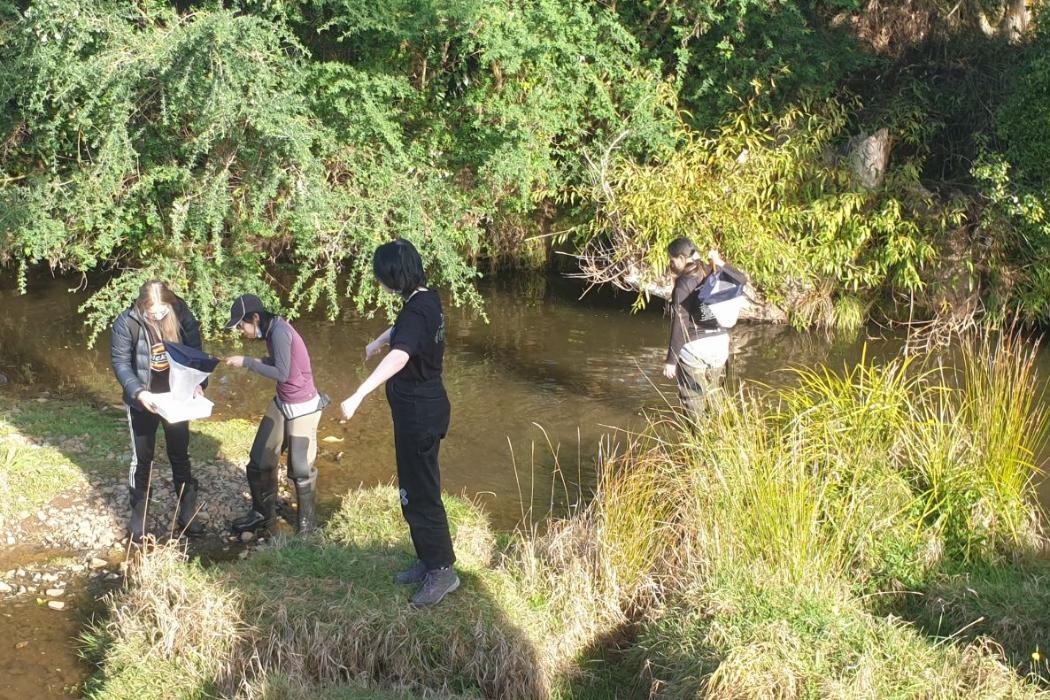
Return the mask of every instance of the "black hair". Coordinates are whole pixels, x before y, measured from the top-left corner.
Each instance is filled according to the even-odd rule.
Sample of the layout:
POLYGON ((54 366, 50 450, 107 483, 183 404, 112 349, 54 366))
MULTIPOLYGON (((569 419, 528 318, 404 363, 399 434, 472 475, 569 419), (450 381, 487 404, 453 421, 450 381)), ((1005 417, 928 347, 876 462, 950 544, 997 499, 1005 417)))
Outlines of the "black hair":
POLYGON ((406 298, 419 288, 426 285, 426 278, 420 255, 412 243, 404 239, 399 239, 379 245, 373 256, 373 272, 378 281, 406 298))
POLYGON ((669 257, 678 257, 682 256, 690 258, 697 252, 694 243, 687 237, 679 237, 670 242, 667 248, 669 257))
POLYGON ((276 315, 266 310, 256 312, 252 312, 246 315, 245 320, 251 320, 251 317, 258 316, 258 326, 262 335, 265 336, 273 319, 276 318, 276 315))

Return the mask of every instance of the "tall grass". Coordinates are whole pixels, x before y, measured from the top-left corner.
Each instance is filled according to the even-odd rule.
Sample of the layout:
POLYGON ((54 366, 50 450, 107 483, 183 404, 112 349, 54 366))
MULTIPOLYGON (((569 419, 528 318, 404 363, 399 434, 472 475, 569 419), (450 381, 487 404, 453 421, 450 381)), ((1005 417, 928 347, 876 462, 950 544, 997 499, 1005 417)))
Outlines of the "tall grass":
MULTIPOLYGON (((842 370, 798 370, 790 387, 737 394, 696 422, 659 414, 599 462, 598 490, 590 504, 544 528, 519 532, 502 548, 477 509, 452 498, 449 511, 465 586, 438 610, 412 614, 388 576, 412 559, 393 490, 350 493, 321 540, 287 542, 225 569, 199 592, 212 596, 211 584, 237 591, 231 599, 216 593, 222 616, 235 609, 235 636, 214 640, 191 626, 181 631, 195 651, 174 654, 190 668, 223 678, 247 698, 282 683, 303 692, 359 681, 410 690, 509 698, 574 698, 588 676, 587 662, 608 639, 623 647, 643 696, 736 698, 1049 697, 1025 675, 1019 654, 1050 647, 1050 618, 1039 612, 1026 624, 1011 623, 1030 605, 1044 605, 1043 572, 1017 569, 1017 563, 1043 546, 1041 517, 1031 497, 1036 457, 1048 431, 1031 349, 1010 335, 977 337, 960 349, 955 370, 907 357, 879 365, 866 359, 842 370), (930 625, 934 601, 941 617, 930 625)), ((132 650, 153 649, 176 617, 135 601, 142 595, 131 591, 115 608, 133 634, 113 627, 103 687, 121 687, 132 650)), ((155 602, 196 583, 199 571, 162 568, 157 575, 188 578, 183 583, 138 582, 155 602)))

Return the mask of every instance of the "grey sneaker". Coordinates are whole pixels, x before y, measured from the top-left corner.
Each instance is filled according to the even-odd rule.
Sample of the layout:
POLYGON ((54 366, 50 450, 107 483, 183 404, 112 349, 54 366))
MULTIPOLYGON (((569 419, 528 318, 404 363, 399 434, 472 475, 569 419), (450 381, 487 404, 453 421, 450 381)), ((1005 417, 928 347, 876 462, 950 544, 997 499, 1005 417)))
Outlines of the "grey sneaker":
POLYGON ((401 585, 408 585, 422 583, 426 576, 427 571, 425 563, 422 560, 416 559, 413 565, 408 569, 396 575, 395 582, 401 585))
POLYGON ((422 587, 411 597, 411 605, 419 607, 428 607, 436 605, 448 594, 456 590, 460 584, 459 578, 453 568, 447 567, 428 571, 425 576, 422 587))

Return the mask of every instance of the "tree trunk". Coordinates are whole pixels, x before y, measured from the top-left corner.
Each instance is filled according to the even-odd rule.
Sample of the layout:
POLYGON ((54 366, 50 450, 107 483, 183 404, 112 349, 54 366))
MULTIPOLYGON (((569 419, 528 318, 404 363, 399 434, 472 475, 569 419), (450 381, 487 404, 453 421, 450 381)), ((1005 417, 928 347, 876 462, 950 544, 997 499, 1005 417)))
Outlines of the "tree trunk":
POLYGON ((999 27, 999 34, 1012 43, 1017 43, 1023 38, 1027 31, 1029 23, 1029 12, 1026 6, 1026 0, 1010 0, 999 27))

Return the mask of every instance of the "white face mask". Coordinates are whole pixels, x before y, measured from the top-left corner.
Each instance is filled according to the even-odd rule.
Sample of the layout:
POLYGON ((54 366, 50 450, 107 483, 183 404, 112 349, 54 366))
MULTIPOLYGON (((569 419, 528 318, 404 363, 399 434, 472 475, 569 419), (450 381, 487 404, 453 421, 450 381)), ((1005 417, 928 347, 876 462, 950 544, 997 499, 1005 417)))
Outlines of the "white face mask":
POLYGON ((163 305, 159 305, 146 312, 147 317, 158 322, 166 318, 170 311, 170 307, 163 305))

